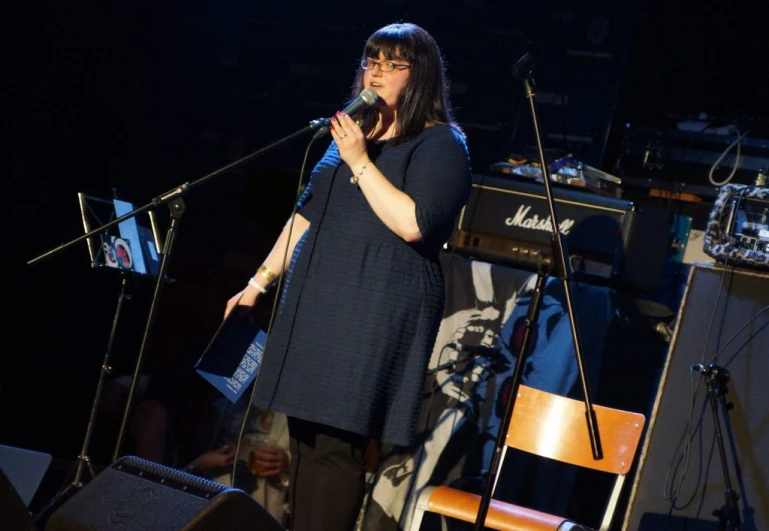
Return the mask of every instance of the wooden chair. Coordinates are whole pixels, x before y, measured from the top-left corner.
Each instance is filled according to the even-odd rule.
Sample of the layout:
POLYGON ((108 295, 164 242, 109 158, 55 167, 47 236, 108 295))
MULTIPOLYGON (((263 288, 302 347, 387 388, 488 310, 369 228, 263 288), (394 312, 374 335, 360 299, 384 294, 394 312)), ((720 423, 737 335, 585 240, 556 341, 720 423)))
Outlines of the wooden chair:
MULTIPOLYGON (((645 423, 645 417, 641 414, 594 405, 604 457, 600 461, 593 458, 585 417, 584 402, 545 392, 521 384, 499 463, 501 469, 508 446, 540 456, 571 464, 618 475, 605 510, 600 530, 607 531, 611 525, 624 480, 633 463, 645 423)), ((556 531, 591 529, 559 516, 548 514, 491 498, 485 524, 486 528, 503 531, 556 531)), ((419 531, 425 511, 440 514, 446 529, 445 516, 474 524, 480 506, 481 496, 444 486, 426 488, 418 499, 410 531, 419 531)))

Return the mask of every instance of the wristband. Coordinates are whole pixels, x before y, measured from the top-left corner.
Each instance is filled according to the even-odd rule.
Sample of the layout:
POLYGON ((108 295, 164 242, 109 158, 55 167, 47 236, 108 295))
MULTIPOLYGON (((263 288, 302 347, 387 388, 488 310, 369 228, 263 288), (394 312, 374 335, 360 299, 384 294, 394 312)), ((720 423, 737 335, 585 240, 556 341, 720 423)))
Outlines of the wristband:
POLYGON ((268 290, 260 284, 253 278, 250 278, 247 284, 259 290, 262 294, 266 294, 268 290))

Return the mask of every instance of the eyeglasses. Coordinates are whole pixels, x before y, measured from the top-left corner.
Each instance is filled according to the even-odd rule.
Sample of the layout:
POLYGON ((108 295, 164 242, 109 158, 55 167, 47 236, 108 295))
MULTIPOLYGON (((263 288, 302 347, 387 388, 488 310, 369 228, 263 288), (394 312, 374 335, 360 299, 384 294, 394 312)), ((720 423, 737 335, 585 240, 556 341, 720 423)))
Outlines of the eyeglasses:
POLYGON ((382 72, 391 72, 396 69, 396 66, 399 70, 403 69, 410 68, 411 65, 405 64, 400 64, 388 61, 384 62, 376 61, 369 59, 362 59, 361 62, 361 67, 365 70, 372 70, 376 66, 382 72))

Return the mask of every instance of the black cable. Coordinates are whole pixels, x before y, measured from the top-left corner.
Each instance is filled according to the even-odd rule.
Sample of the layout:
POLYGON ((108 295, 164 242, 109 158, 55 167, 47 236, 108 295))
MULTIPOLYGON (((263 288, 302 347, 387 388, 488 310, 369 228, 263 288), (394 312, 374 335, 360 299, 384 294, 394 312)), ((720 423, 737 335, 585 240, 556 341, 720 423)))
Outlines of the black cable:
POLYGON ((723 353, 723 352, 730 343, 737 338, 742 331, 749 325, 752 323, 765 312, 769 309, 769 305, 762 308, 748 320, 744 324, 739 330, 732 335, 716 353, 707 364, 714 363, 719 355, 723 353))
MULTIPOLYGON (((307 145, 301 167, 297 184, 297 190, 291 214, 286 243, 283 254, 282 260, 283 268, 285 266, 288 255, 294 223, 298 208, 298 202, 302 193, 302 184, 308 156, 311 148, 316 139, 314 136, 307 145)), ((276 289, 275 296, 266 334, 266 338, 263 347, 263 357, 266 352, 267 345, 278 308, 285 277, 287 276, 287 271, 280 275, 276 289)), ((251 391, 248 402, 243 413, 243 417, 235 449, 239 450, 248 420, 261 369, 260 367, 255 378, 251 385, 251 391)), ((235 487, 235 478, 237 462, 237 456, 231 470, 231 486, 235 487)))

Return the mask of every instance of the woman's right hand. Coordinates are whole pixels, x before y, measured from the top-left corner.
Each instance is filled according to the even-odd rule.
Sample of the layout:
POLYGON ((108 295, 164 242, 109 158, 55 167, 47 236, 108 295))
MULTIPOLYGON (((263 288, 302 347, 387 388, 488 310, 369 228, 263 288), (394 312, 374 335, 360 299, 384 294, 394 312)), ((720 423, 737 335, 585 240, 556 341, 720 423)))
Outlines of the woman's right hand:
POLYGON ((227 303, 224 314, 224 320, 236 305, 241 305, 253 307, 260 292, 250 286, 248 286, 230 298, 227 303))

